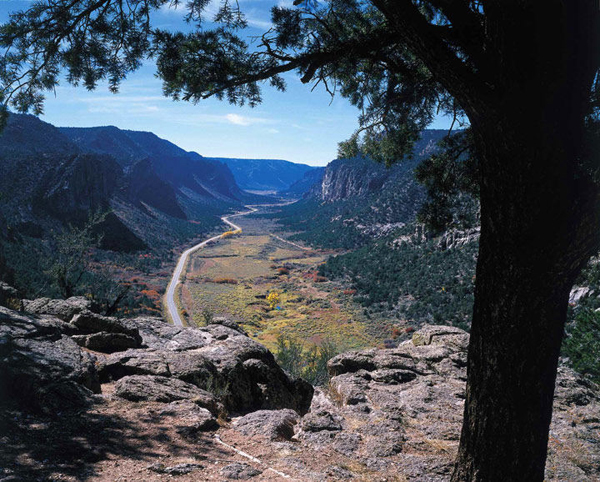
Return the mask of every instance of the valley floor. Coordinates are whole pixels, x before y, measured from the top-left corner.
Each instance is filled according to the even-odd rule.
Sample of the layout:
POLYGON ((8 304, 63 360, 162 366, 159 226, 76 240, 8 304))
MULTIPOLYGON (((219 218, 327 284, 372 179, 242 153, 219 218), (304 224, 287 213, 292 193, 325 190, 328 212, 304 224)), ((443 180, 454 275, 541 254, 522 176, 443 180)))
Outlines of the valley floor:
POLYGON ((286 242, 271 221, 249 217, 238 217, 236 221, 242 229, 242 235, 229 237, 199 250, 192 255, 181 289, 181 304, 190 326, 205 324, 205 316, 225 316, 238 322, 252 338, 273 350, 280 335, 297 339, 317 346, 327 339, 345 350, 379 345, 385 332, 365 319, 361 307, 352 301, 352 296, 340 285, 317 276, 317 269, 333 252, 307 249, 294 243, 286 242), (276 293, 277 301, 271 309, 267 296, 276 293))

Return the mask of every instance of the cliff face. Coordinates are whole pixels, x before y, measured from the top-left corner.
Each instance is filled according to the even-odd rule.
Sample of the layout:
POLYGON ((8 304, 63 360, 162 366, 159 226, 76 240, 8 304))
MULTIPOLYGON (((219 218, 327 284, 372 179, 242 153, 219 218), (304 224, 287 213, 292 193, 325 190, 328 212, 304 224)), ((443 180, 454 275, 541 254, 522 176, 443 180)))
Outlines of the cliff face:
POLYGON ((436 144, 448 132, 439 130, 426 130, 419 141, 415 144, 412 157, 398 162, 389 169, 366 158, 340 159, 331 162, 326 168, 320 185, 312 187, 311 194, 326 202, 333 202, 355 197, 362 197, 388 189, 393 189, 400 193, 410 190, 416 182, 412 176, 412 170, 422 159, 432 154, 435 150, 436 144))
POLYGON ((318 195, 322 201, 332 202, 346 199, 352 197, 363 197, 381 188, 385 182, 390 176, 390 171, 386 172, 384 167, 364 158, 359 158, 355 159, 344 159, 334 161, 328 165, 324 173, 318 195))

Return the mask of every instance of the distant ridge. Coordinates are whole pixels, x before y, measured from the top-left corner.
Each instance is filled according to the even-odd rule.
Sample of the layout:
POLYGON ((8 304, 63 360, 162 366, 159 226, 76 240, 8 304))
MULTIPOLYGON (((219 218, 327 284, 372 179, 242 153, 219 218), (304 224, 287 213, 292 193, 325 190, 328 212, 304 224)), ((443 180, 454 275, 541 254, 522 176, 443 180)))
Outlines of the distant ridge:
POLYGON ((252 159, 230 158, 209 158, 212 160, 221 162, 228 166, 232 173, 237 183, 242 189, 260 191, 274 191, 279 192, 287 190, 292 185, 304 177, 305 173, 317 168, 304 164, 295 163, 288 161, 276 159, 252 159))

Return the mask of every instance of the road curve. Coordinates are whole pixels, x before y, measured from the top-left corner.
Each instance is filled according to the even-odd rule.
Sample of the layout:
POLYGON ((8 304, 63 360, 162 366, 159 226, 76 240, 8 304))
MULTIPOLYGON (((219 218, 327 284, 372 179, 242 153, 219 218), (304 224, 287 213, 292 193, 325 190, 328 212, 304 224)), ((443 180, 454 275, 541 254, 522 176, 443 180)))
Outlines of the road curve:
MULTIPOLYGON (((180 281, 181 275, 187 263, 190 254, 205 246, 212 241, 216 241, 221 238, 221 234, 210 238, 188 249, 181 254, 168 286, 165 297, 167 311, 175 326, 184 326, 175 302, 175 294, 176 288, 180 281)), ((231 218, 246 215, 257 211, 257 208, 250 206, 246 206, 250 211, 243 212, 221 217, 222 222, 230 226, 235 230, 242 229, 228 219, 231 218)))

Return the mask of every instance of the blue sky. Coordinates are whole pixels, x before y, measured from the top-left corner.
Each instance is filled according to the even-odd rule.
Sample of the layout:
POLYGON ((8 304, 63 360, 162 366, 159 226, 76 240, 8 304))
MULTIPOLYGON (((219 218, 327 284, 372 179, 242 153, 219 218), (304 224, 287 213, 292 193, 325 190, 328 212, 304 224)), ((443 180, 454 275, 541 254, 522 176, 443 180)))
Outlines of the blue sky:
MULTIPOLYGON (((275 158, 316 165, 325 165, 336 157, 338 142, 347 139, 357 127, 358 110, 339 95, 332 99, 320 86, 311 92, 311 86, 303 85, 294 74, 286 75, 287 91, 282 93, 268 87, 263 89, 263 103, 255 108, 231 106, 226 102, 209 99, 195 105, 184 102, 175 102, 162 96, 161 81, 155 77, 154 65, 148 64, 128 78, 122 85, 119 94, 111 94, 105 85, 100 85, 96 91, 89 92, 82 88, 74 88, 63 82, 54 95, 48 95, 42 119, 57 126, 72 126, 81 127, 112 125, 125 129, 150 131, 184 148, 210 157, 275 158)), ((292 2, 289 0, 239 0, 250 24, 249 33, 256 35, 269 25, 269 10, 273 5, 292 2)), ((155 26, 176 30, 183 25, 183 11, 164 8, 155 15, 155 26)), ((9 12, 26 8, 31 1, 0 0, 0 22, 7 21, 9 12)), ((450 123, 441 118, 433 127, 444 128, 450 123)))

